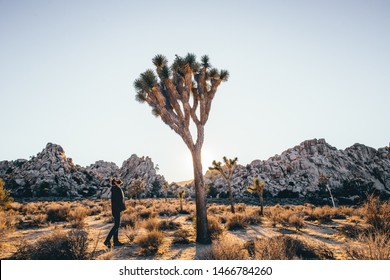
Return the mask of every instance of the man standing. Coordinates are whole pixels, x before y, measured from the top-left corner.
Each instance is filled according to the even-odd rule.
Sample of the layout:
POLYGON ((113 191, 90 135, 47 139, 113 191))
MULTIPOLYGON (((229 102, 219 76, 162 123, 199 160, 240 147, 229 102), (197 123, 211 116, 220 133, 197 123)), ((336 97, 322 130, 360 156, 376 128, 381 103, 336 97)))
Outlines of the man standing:
POLYGON ((114 220, 114 225, 110 231, 104 243, 108 248, 111 248, 111 239, 113 236, 114 246, 120 246, 125 245, 119 241, 118 236, 118 232, 120 225, 120 218, 121 212, 125 210, 126 209, 123 192, 120 186, 124 183, 120 180, 112 177, 111 182, 111 203, 112 213, 114 220))

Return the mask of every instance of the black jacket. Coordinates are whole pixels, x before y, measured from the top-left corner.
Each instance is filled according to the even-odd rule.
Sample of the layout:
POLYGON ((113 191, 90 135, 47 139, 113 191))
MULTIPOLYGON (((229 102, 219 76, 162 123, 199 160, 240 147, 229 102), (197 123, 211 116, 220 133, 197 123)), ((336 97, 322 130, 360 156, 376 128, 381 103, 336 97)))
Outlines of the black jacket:
POLYGON ((120 214, 120 212, 124 211, 126 208, 124 200, 124 197, 122 189, 119 186, 115 185, 111 187, 111 201, 112 215, 115 216, 120 214))

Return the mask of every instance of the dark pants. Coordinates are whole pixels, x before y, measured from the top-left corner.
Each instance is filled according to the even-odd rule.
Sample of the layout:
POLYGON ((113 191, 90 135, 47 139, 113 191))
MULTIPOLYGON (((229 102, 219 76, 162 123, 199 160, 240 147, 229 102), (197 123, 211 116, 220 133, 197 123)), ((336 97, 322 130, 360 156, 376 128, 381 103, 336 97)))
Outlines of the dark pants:
POLYGON ((113 237, 114 244, 115 243, 119 242, 118 236, 118 232, 120 225, 120 213, 116 213, 112 216, 114 217, 114 225, 110 231, 105 241, 106 242, 110 242, 111 238, 113 237))

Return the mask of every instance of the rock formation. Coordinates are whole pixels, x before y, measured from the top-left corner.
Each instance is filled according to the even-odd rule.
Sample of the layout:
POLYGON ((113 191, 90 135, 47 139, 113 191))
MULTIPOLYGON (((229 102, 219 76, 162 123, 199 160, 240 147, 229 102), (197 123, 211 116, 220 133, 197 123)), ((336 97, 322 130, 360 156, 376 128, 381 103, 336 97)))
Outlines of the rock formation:
MULTIPOLYGON (((267 160, 256 160, 245 166, 239 165, 233 177, 234 195, 238 201, 249 195, 246 191, 246 186, 252 183, 254 177, 257 176, 266 183, 265 190, 268 196, 283 198, 288 197, 304 198, 317 202, 330 196, 318 187, 318 179, 321 174, 329 177, 329 184, 337 200, 341 203, 355 203, 361 200, 368 193, 375 192, 387 198, 390 194, 390 149, 386 147, 377 150, 360 144, 356 144, 344 150, 338 150, 327 143, 322 139, 306 140, 299 145, 267 160)), ((209 196, 224 196, 226 192, 225 183, 221 176, 215 173, 207 172, 205 176, 210 189, 209 196)))
POLYGON ((67 158, 62 147, 56 144, 48 143, 45 149, 29 160, 21 159, 13 161, 0 161, 0 177, 3 178, 6 184, 6 188, 11 190, 11 195, 16 198, 40 198, 44 197, 67 198, 98 197, 107 197, 109 194, 109 179, 114 176, 120 176, 124 182, 124 186, 130 183, 132 179, 139 177, 144 178, 147 182, 147 189, 146 195, 152 195, 160 186, 166 182, 163 176, 157 174, 153 163, 150 158, 138 157, 134 155, 124 162, 120 169, 115 163, 110 162, 98 161, 87 167, 83 167, 74 164, 71 158, 67 158))

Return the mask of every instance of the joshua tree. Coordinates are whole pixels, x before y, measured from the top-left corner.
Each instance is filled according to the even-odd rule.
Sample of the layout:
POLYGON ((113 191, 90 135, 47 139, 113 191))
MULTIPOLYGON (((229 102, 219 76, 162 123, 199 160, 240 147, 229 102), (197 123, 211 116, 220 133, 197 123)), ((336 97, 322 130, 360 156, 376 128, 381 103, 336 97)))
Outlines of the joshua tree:
POLYGON ((145 189, 145 181, 140 178, 135 178, 137 179, 133 179, 130 184, 127 188, 128 194, 131 199, 131 197, 138 198, 139 201, 140 199, 140 195, 145 189))
POLYGON ((329 184, 329 182, 330 176, 328 176, 324 174, 320 174, 320 175, 318 179, 318 187, 321 189, 326 189, 329 193, 332 203, 333 207, 336 207, 335 204, 334 198, 330 187, 329 184))
POLYGON ((203 56, 200 62, 196 62, 196 55, 188 53, 184 58, 177 55, 172 65, 169 67, 166 57, 162 55, 156 55, 152 61, 155 67, 155 71, 149 69, 140 74, 139 78, 135 80, 134 85, 137 92, 136 99, 140 102, 146 102, 152 109, 153 114, 158 117, 181 137, 191 153, 193 161, 196 202, 196 223, 197 233, 196 240, 198 243, 209 244, 211 240, 208 227, 203 174, 201 159, 201 152, 204 140, 204 128, 209 116, 211 105, 217 90, 222 81, 227 81, 229 74, 225 69, 220 71, 211 67, 208 56, 203 56), (196 138, 193 138, 190 128, 191 121, 196 129, 196 138))
POLYGON ((255 192, 258 194, 260 202, 260 215, 264 216, 263 215, 263 207, 264 209, 263 202, 263 192, 265 184, 265 182, 264 181, 260 181, 257 177, 255 178, 254 179, 254 184, 247 187, 247 190, 250 192, 255 192))
POLYGON ((232 177, 237 165, 237 157, 233 159, 227 159, 224 155, 223 159, 225 164, 225 168, 223 167, 221 162, 216 162, 215 159, 212 163, 212 166, 208 168, 211 171, 216 171, 220 173, 225 180, 227 184, 228 187, 229 199, 231 207, 231 213, 235 213, 234 203, 232 193, 231 183, 232 177))
POLYGON ((167 184, 163 184, 161 188, 164 193, 165 197, 165 201, 167 202, 168 187, 168 185, 167 184))
POLYGON ((185 196, 185 190, 182 189, 178 191, 178 196, 180 203, 180 210, 182 213, 183 209, 183 200, 185 196))

